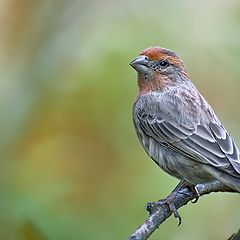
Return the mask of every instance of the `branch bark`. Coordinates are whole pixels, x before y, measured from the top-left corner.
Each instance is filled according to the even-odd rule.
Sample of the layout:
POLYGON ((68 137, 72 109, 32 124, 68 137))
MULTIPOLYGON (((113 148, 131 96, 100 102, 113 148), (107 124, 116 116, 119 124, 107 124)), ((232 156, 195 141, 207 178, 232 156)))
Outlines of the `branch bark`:
MULTIPOLYGON (((169 208, 166 204, 160 206, 158 205, 147 204, 147 210, 148 210, 150 214, 149 216, 142 225, 141 225, 129 236, 128 240, 141 240, 148 239, 151 234, 169 217, 170 217, 172 213, 169 208)), ((196 188, 200 196, 202 196, 208 194, 212 192, 237 192, 216 181, 208 183, 196 185, 196 188)), ((190 201, 194 199, 194 196, 191 190, 187 187, 186 188, 182 188, 179 192, 178 190, 176 197, 174 201, 174 204, 177 210, 178 209, 185 205, 190 201)))

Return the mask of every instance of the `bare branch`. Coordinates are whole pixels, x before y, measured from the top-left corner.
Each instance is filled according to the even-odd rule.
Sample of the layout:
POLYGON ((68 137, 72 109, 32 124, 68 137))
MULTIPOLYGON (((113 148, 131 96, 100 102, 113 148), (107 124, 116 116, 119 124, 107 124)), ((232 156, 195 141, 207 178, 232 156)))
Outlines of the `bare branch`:
MULTIPOLYGON (((142 240, 146 239, 169 217, 172 213, 169 208, 168 205, 160 205, 162 206, 157 205, 147 204, 147 210, 149 211, 150 215, 145 221, 143 224, 138 227, 138 229, 129 236, 128 240, 142 240)), ((196 188, 200 196, 208 194, 212 192, 236 192, 217 181, 213 182, 204 184, 200 184, 196 185, 196 188)), ((194 199, 194 196, 191 190, 187 187, 186 187, 178 191, 176 197, 174 201, 174 204, 177 210, 178 209, 185 205, 190 201, 194 199)))

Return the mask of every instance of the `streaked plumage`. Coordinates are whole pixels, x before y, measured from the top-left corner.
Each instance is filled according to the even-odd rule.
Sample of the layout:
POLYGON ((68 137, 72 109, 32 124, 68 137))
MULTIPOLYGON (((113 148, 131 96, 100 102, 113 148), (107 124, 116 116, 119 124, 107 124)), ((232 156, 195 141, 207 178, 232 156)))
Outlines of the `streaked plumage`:
POLYGON ((137 134, 145 150, 152 159, 165 171, 171 175, 195 185, 195 184, 208 182, 216 179, 239 192, 240 192, 240 156, 238 148, 221 123, 210 106, 198 91, 189 78, 182 61, 174 52, 160 47, 153 47, 144 50, 139 57, 130 64, 138 71, 139 94, 133 106, 133 119, 137 134))

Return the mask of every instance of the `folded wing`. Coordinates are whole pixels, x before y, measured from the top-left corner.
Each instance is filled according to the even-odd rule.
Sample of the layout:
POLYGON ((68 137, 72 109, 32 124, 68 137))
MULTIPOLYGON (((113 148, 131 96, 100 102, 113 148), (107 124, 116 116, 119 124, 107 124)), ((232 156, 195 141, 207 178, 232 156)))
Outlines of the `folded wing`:
POLYGON ((151 114, 144 114, 144 116, 139 116, 139 123, 144 133, 153 138, 160 143, 167 145, 176 151, 180 152, 196 161, 207 164, 209 164, 235 177, 240 178, 240 156, 239 151, 231 138, 223 126, 219 123, 215 122, 211 122, 204 124, 199 123, 198 125, 189 127, 169 120, 154 116, 151 114))

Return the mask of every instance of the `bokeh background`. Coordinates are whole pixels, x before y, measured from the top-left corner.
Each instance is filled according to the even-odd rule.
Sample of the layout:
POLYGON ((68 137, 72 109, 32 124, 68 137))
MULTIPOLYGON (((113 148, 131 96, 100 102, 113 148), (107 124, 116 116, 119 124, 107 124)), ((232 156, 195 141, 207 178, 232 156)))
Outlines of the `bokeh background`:
MULTIPOLYGON (((129 62, 138 55, 141 50, 149 46, 158 45, 174 50, 183 58, 192 79, 211 105, 240 147, 240 66, 240 2, 236 0, 214 0, 210 1, 174 0, 169 1, 155 0, 112 1, 52 0, 0 0, 0 11, 0 187, 0 240, 33 240, 124 239, 148 216, 143 206, 150 201, 155 201, 167 195, 177 183, 177 180, 160 171, 144 152, 135 134, 131 116, 131 107, 137 93, 136 73, 129 66, 129 62)), ((155 232, 150 239, 196 239, 226 239, 240 227, 240 199, 238 195, 219 193, 204 197, 196 204, 189 204, 180 210, 183 220, 181 227, 177 227, 177 220, 172 217, 155 232)))

